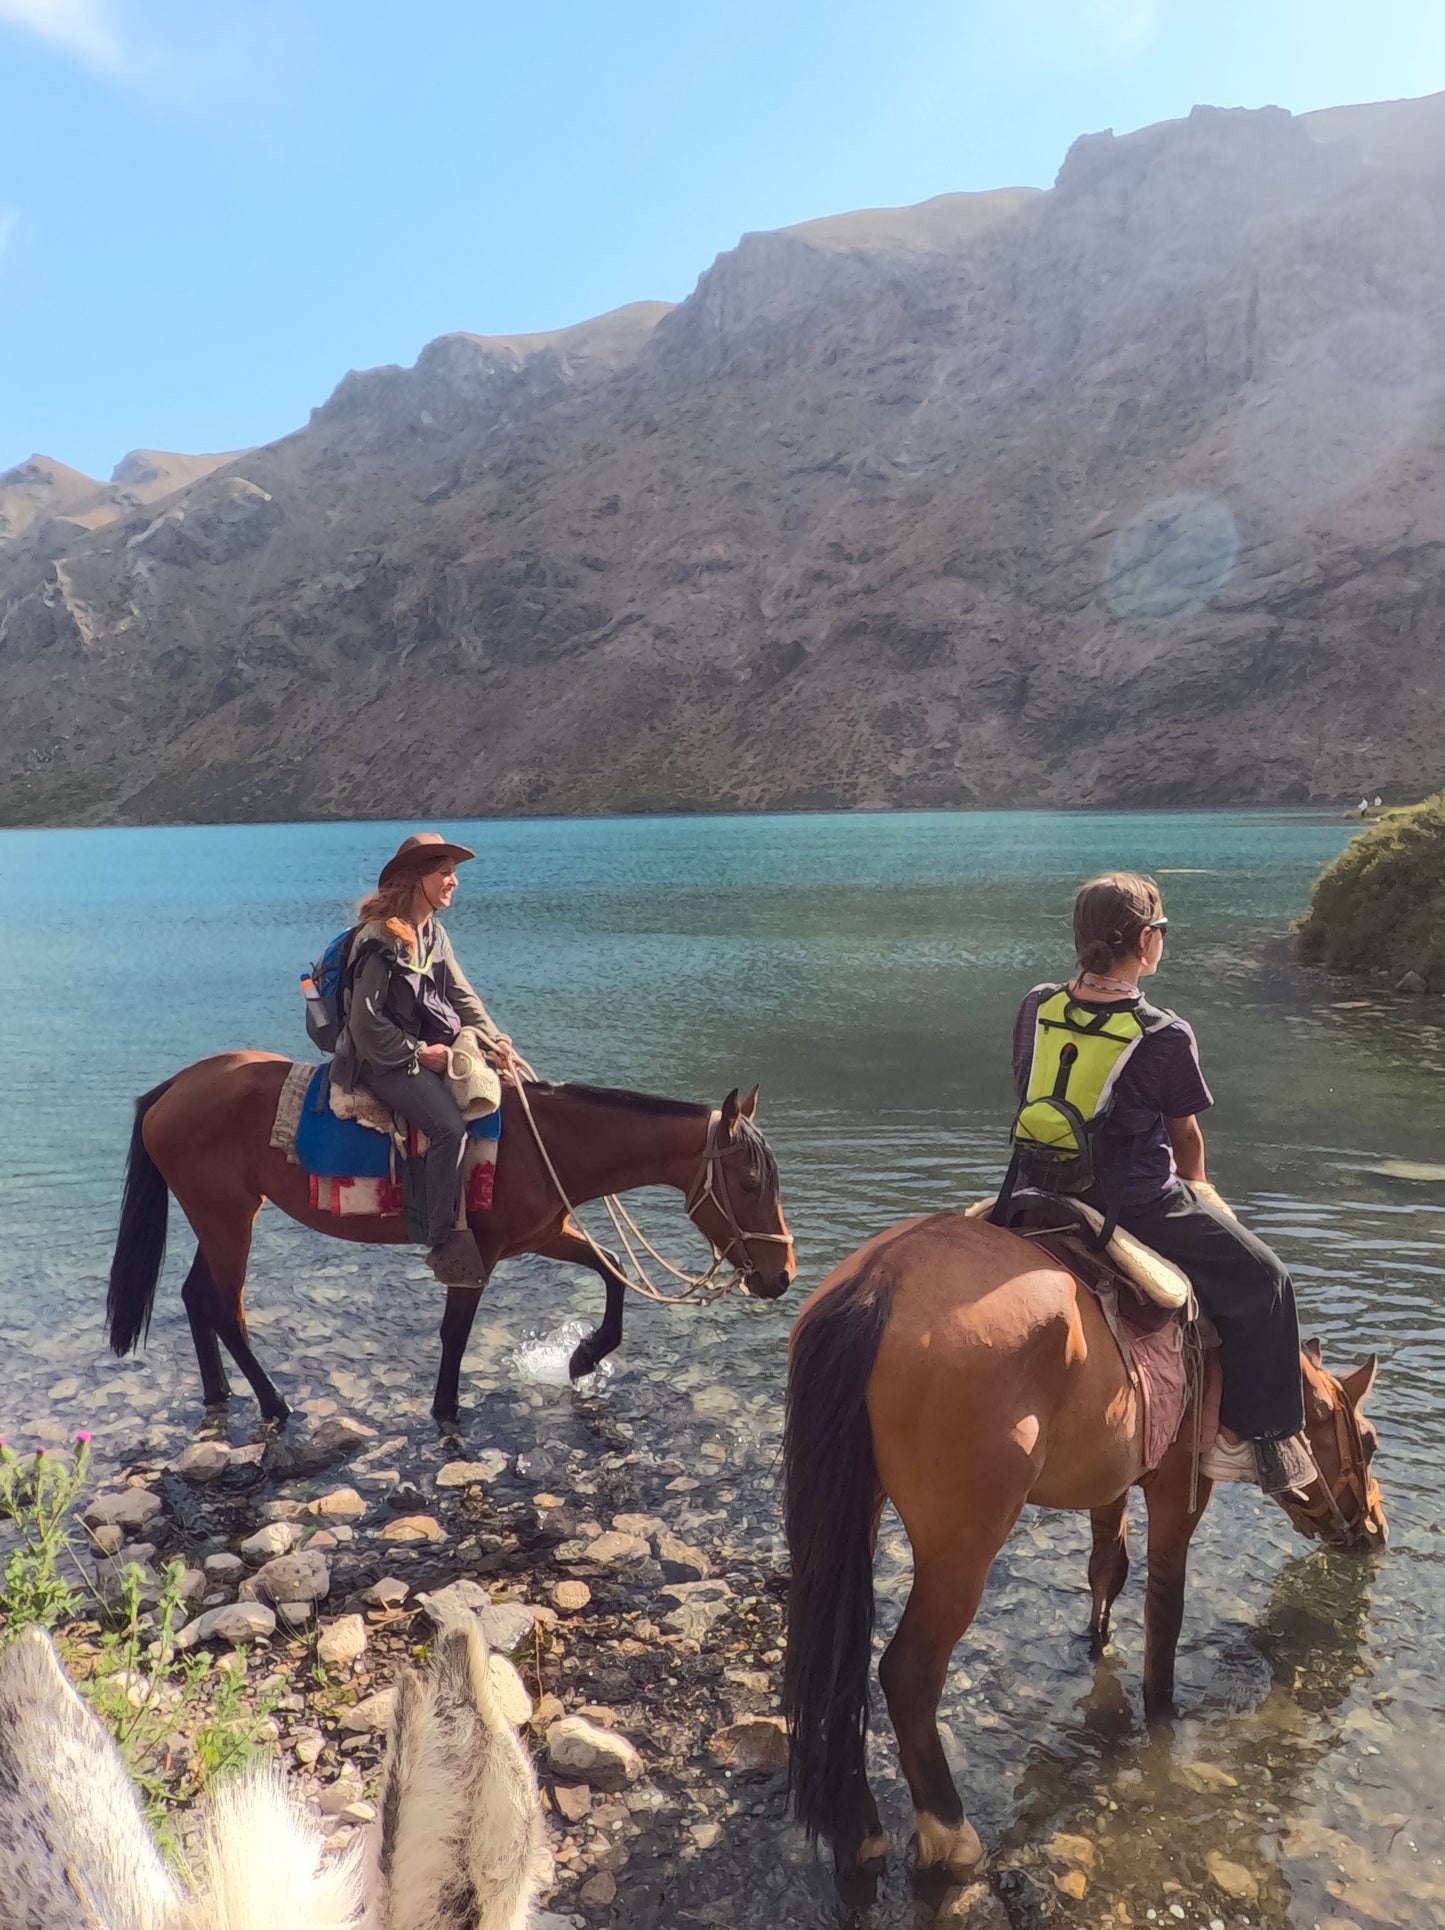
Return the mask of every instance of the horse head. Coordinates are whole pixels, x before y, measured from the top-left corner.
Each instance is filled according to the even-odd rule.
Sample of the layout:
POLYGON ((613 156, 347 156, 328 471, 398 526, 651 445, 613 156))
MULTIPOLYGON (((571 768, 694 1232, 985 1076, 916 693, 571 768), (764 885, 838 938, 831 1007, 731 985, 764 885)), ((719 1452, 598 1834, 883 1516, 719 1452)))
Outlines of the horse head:
POLYGON ((699 1178, 688 1198, 687 1212, 714 1250, 738 1268, 745 1290, 754 1297, 771 1300, 785 1293, 797 1274, 793 1245, 781 1208, 777 1163, 755 1121, 758 1092, 756 1085, 744 1101, 735 1088, 726 1096, 709 1138, 699 1178))
POLYGON ((1378 1362, 1373 1355, 1361 1366, 1338 1378, 1324 1368, 1318 1339, 1306 1342, 1302 1358, 1306 1434, 1320 1477, 1303 1490, 1276 1496, 1300 1532, 1336 1547, 1362 1549, 1381 1548, 1389 1535, 1380 1490, 1370 1467, 1379 1440, 1373 1424, 1359 1411, 1374 1381, 1378 1362))

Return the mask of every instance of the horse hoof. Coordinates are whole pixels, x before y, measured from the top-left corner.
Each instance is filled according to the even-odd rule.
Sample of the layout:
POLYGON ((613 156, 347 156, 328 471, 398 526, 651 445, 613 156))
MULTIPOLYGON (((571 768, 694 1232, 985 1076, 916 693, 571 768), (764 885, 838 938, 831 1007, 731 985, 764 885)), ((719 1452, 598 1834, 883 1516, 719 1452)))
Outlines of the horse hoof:
POLYGON ((915 1840, 918 1870, 942 1872, 955 1881, 964 1882, 977 1870, 984 1857, 983 1845, 972 1825, 964 1818, 954 1825, 948 1825, 936 1818, 925 1814, 915 1816, 915 1840))
POLYGON ((569 1361, 569 1377, 574 1383, 592 1373, 598 1364, 597 1358, 586 1342, 579 1344, 569 1361))

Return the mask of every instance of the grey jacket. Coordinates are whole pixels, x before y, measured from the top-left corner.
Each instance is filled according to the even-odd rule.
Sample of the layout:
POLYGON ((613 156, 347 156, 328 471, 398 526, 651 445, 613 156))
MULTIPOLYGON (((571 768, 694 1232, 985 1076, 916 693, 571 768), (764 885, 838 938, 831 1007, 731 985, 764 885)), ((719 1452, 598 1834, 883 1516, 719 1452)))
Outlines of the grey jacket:
MULTIPOLYGON (((401 955, 395 936, 381 926, 373 924, 360 927, 352 946, 353 967, 346 1005, 346 1019, 334 1056, 332 1077, 345 1091, 366 1082, 367 1070, 416 1072, 420 1041, 417 1008, 418 971, 401 955)), ((421 928, 421 957, 435 986, 454 1008, 463 1025, 475 1027, 486 1041, 503 1036, 457 963, 449 938, 439 920, 434 918, 421 928)))

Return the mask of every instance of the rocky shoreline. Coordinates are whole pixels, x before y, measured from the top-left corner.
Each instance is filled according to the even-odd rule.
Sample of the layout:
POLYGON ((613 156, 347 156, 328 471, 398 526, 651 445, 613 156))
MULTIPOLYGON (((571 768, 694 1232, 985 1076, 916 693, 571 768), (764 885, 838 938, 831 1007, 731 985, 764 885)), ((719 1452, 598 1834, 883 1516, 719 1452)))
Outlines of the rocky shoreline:
MULTIPOLYGON (((541 1920, 608 1921, 625 1883, 629 1923, 651 1922, 678 1865, 713 1848, 740 1814, 782 1816, 787 1743, 777 1704, 785 1577, 730 1545, 724 1515, 698 1505, 699 1483, 676 1458, 629 1467, 626 1450, 550 1489, 540 1456, 493 1451, 437 1467, 424 1493, 392 1465, 404 1443, 337 1412, 313 1415, 315 1426, 239 1447, 201 1439, 170 1461, 137 1459, 83 1510, 103 1598, 129 1563, 140 1570, 142 1604, 159 1603, 168 1564, 185 1564, 170 1644, 153 1640, 134 1694, 177 1695, 165 1678, 192 1653, 209 1651, 213 1668, 243 1682, 235 1717, 278 1751, 296 1788, 338 1847, 371 1822, 395 1679, 448 1610, 471 1609, 494 1650, 511 1656, 535 1701, 527 1733, 534 1746, 555 1873, 541 1920)), ((62 1637, 73 1666, 98 1650, 99 1625, 74 1624, 62 1637)), ((182 1719, 166 1755, 179 1779, 196 1742, 182 1719)))

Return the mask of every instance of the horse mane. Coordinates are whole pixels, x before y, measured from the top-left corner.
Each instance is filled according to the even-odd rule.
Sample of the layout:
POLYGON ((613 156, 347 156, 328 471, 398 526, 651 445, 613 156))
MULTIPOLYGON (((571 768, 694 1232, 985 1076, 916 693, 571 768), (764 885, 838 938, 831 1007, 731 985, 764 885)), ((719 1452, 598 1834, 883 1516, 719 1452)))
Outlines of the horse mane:
POLYGON ((603 1105, 653 1115, 691 1118, 707 1114, 711 1109, 705 1105, 622 1089, 600 1087, 574 1081, 562 1082, 538 1081, 530 1084, 530 1091, 545 1095, 574 1096, 603 1105))

